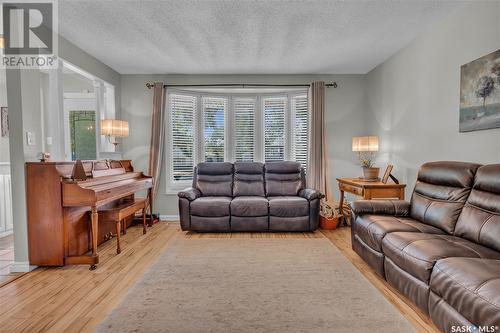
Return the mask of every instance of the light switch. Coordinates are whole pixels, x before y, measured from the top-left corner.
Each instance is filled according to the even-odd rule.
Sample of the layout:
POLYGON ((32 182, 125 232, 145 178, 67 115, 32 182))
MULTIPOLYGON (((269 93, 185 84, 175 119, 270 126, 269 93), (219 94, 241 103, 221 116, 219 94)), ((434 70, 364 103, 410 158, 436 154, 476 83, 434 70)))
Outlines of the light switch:
POLYGON ((46 137, 46 144, 50 146, 51 144, 52 146, 52 137, 46 137))
POLYGON ((34 146, 35 144, 35 136, 33 132, 26 132, 26 141, 28 146, 34 146))

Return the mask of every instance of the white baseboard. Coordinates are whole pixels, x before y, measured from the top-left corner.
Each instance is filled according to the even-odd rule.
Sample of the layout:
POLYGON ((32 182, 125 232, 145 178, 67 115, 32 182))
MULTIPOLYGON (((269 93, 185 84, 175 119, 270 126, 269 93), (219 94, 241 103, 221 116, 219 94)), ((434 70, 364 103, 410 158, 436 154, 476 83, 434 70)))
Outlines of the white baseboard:
POLYGON ((10 272, 13 273, 20 273, 29 272, 37 268, 39 266, 34 265, 30 265, 29 262, 14 262, 14 264, 10 266, 10 272))
POLYGON ((160 220, 163 221, 178 221, 179 219, 179 215, 160 215, 160 220))

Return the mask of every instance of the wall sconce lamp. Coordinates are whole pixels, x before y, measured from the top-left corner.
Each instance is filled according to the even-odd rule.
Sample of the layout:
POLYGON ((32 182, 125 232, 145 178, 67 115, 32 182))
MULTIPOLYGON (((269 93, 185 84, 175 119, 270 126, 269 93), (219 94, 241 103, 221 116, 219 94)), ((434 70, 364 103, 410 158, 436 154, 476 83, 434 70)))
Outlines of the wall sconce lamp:
POLYGON ((127 121, 118 120, 114 119, 105 119, 101 121, 101 134, 107 137, 110 143, 116 147, 120 142, 116 141, 111 141, 111 137, 118 138, 129 137, 129 125, 127 121))

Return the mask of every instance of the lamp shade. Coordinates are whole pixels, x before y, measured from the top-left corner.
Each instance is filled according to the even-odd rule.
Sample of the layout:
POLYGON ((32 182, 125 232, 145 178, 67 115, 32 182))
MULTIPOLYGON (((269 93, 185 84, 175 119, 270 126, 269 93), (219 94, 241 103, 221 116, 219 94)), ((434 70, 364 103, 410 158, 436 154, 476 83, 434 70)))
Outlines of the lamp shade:
POLYGON ((101 121, 101 135, 116 137, 128 137, 129 133, 129 126, 127 121, 118 120, 114 119, 106 119, 101 121))
POLYGON ((360 137, 353 137, 352 142, 352 151, 355 152, 375 152, 379 150, 379 140, 378 136, 362 136, 360 137))

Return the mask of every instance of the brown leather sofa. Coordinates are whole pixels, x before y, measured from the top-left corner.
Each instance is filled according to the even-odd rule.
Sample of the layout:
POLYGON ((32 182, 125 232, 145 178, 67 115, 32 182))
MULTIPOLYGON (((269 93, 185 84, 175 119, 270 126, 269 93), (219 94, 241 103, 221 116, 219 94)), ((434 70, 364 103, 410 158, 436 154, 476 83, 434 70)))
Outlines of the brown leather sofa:
POLYGON ((352 247, 376 272, 428 314, 437 327, 444 332, 463 332, 468 329, 478 332, 500 332, 500 164, 481 166, 477 164, 458 162, 431 162, 421 166, 410 202, 398 200, 380 201, 359 200, 351 204, 352 247))

